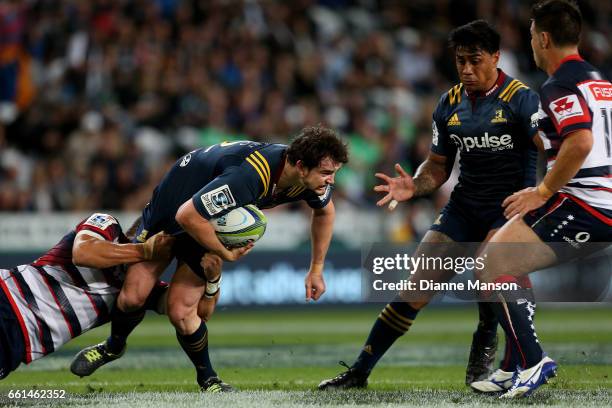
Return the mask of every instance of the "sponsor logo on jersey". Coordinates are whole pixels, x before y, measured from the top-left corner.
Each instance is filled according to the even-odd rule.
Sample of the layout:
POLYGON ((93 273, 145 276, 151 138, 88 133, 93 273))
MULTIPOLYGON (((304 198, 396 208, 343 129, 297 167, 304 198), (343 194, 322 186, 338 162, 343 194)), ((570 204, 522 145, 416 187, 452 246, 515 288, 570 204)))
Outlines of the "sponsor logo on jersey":
POLYGON ((557 99, 553 101, 549 104, 549 108, 553 114, 557 123, 561 124, 560 123, 565 120, 576 116, 580 116, 584 115, 584 112, 576 94, 572 94, 557 99))
POLYGON ((103 214, 93 214, 83 225, 88 225, 104 230, 109 226, 115 223, 115 220, 111 216, 103 214))
POLYGON ((462 151, 468 152, 475 148, 484 149, 488 149, 492 151, 500 151, 514 148, 513 140, 511 135, 505 134, 501 136, 491 135, 485 132, 484 136, 476 137, 464 137, 462 138, 452 133, 450 137, 461 152, 462 151))
POLYGON ((588 86, 594 96, 596 100, 612 101, 612 84, 608 83, 599 83, 595 82, 597 83, 592 83, 588 86))
POLYGON ((232 207, 236 205, 236 202, 234 198, 228 185, 227 184, 208 192, 201 195, 201 200, 208 213, 212 216, 224 210, 232 207))
POLYGON ((494 123, 507 123, 507 118, 504 117, 504 113, 503 109, 498 109, 497 111, 496 109, 495 117, 489 122, 494 123))
POLYGON ((576 242, 583 243, 589 240, 590 238, 590 234, 587 232, 580 232, 576 234, 574 238, 576 242))
MULTIPOLYGON (((538 128, 539 121, 540 117, 540 111, 538 111, 531 115, 530 120, 530 126, 533 128, 538 128)), ((544 113, 543 110, 542 113, 544 113)))
POLYGON ((188 154, 184 156, 180 164, 180 167, 185 167, 190 161, 192 156, 191 153, 188 153, 188 154))
POLYGON ((438 142, 439 132, 435 121, 432 121, 432 144, 437 146, 438 144, 438 142))
POLYGON ((461 125, 461 121, 460 121, 457 113, 454 113, 450 118, 447 123, 447 126, 459 126, 461 125))

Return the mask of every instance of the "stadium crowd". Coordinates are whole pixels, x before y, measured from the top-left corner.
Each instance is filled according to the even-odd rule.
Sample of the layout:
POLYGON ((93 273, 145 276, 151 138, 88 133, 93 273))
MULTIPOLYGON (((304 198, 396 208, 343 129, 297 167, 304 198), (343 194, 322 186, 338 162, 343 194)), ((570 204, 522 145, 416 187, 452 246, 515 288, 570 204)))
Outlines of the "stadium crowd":
MULTIPOLYGON (((321 123, 337 128, 350 144, 350 164, 339 173, 337 196, 350 206, 372 205, 376 200, 371 190, 376 169, 391 173, 396 161, 412 172, 427 155, 431 138, 431 112, 441 93, 457 82, 452 54, 445 44, 450 29, 479 17, 493 22, 502 34, 501 68, 535 88, 545 80, 545 74, 536 70, 529 45, 529 1, 447 0, 430 1, 320 0, 278 1, 196 0, 9 0, 0 2, 0 211, 140 210, 169 165, 184 152, 221 141, 245 139, 285 143, 304 126, 321 123)), ((612 73, 611 30, 612 2, 579 1, 587 25, 580 51, 610 78, 612 73)), ((406 229, 397 239, 410 238, 419 232, 419 214, 432 214, 446 202, 448 189, 432 198, 413 202, 406 229)))

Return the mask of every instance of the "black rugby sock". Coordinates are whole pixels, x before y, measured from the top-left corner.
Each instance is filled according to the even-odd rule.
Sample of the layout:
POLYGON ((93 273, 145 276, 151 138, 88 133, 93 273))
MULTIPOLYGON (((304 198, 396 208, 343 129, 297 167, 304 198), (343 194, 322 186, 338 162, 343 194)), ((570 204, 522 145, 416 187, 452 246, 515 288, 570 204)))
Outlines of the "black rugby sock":
POLYGON ((473 342, 481 344, 492 344, 497 333, 498 321, 497 316, 493 308, 489 302, 478 302, 479 318, 479 322, 476 330, 473 335, 473 342))
MULTIPOLYGON (((535 313, 535 304, 532 297, 531 290, 527 289, 528 290, 512 291, 506 290, 498 291, 492 294, 491 304, 496 312, 498 319, 506 334, 507 338, 518 351, 513 358, 517 359, 519 363, 517 365, 523 368, 530 368, 537 364, 543 357, 543 351, 539 343, 533 322, 533 318, 535 313)), ((502 282, 517 282, 515 278, 504 277, 502 282)))
MULTIPOLYGON (((510 372, 516 371, 518 367, 522 369, 526 368, 525 363, 521 357, 521 354, 519 349, 514 341, 506 335, 506 345, 504 357, 500 362, 500 369, 510 372)), ((525 291, 526 299, 532 303, 531 310, 532 310, 531 317, 532 323, 535 318, 535 313, 536 305, 534 301, 532 290, 529 286, 525 291)), ((519 281, 523 287, 524 282, 519 281)), ((530 282, 528 282, 528 283, 530 287, 530 282)))
POLYGON ((378 361, 398 338, 408 331, 419 311, 411 307, 408 303, 397 298, 385 306, 373 326, 361 352, 353 366, 358 371, 367 374, 369 374, 378 361))
POLYGON ((196 368, 198 384, 201 384, 209 378, 213 376, 217 376, 217 374, 212 367, 208 351, 208 334, 207 327, 204 321, 201 321, 201 323, 197 330, 193 333, 188 335, 181 335, 177 330, 176 334, 178 341, 185 352, 196 368))
POLYGON ((134 329, 144 318, 146 311, 144 307, 132 312, 123 312, 116 304, 111 313, 111 334, 106 341, 107 348, 111 353, 118 354, 124 349, 128 337, 134 329))

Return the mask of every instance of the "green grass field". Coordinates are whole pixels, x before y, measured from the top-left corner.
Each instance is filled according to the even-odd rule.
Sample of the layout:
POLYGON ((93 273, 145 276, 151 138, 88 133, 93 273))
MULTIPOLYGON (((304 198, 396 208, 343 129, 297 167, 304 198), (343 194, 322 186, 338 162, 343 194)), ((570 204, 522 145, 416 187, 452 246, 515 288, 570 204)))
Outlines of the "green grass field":
POLYGON ((197 392, 194 369, 178 345, 173 329, 164 317, 150 315, 130 338, 128 351, 123 358, 101 369, 91 377, 80 379, 70 374, 68 367, 74 353, 83 346, 98 342, 106 337, 109 327, 105 326, 84 334, 53 355, 38 361, 27 367, 23 366, 0 383, 0 405, 82 406, 147 407, 156 406, 191 407, 195 404, 218 407, 321 406, 458 406, 550 405, 573 406, 612 406, 612 311, 609 307, 592 309, 539 309, 536 319, 540 339, 546 350, 560 365, 559 376, 529 399, 507 402, 473 393, 463 385, 464 369, 476 317, 476 309, 437 308, 423 312, 409 333, 399 340, 375 370, 366 391, 321 393, 314 390, 319 381, 341 372, 338 360, 353 362, 380 308, 332 309, 313 306, 286 311, 261 309, 249 311, 219 310, 208 326, 212 360, 221 377, 242 392, 223 395, 202 395, 197 392), (7 399, 8 390, 30 390, 35 389, 64 389, 68 398, 54 401, 7 399))

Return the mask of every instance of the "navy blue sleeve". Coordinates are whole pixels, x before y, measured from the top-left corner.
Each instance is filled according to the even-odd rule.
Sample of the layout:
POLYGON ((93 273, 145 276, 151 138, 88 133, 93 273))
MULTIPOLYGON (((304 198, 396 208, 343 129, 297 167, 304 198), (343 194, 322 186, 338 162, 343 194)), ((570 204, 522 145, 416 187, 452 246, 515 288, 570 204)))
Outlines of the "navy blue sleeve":
POLYGON ((323 195, 319 196, 311 190, 306 190, 302 193, 302 197, 298 197, 306 201, 310 208, 317 209, 324 208, 331 200, 334 188, 334 185, 328 185, 323 195))
POLYGON ((538 152, 533 142, 530 147, 525 151, 524 156, 524 175, 523 188, 536 186, 536 178, 537 166, 538 152))
POLYGON ((517 113, 519 124, 519 128, 527 137, 531 141, 538 131, 538 121, 539 97, 536 93, 529 89, 527 89, 520 92, 517 99, 517 113))
POLYGON ((431 151, 437 154, 445 156, 454 160, 457 150, 455 143, 450 138, 448 134, 446 118, 443 111, 445 96, 443 96, 437 106, 433 114, 432 129, 432 138, 431 151))
POLYGON ((235 208, 254 203, 264 190, 260 176, 246 162, 243 165, 230 167, 192 196, 192 201, 196 209, 201 216, 208 220, 219 217, 225 214, 235 208))
POLYGON ((533 142, 533 138, 536 137, 538 130, 539 95, 528 88, 519 92, 515 99, 517 104, 515 106, 518 123, 518 127, 522 135, 526 137, 525 143, 526 147, 523 158, 524 173, 523 188, 535 186, 536 180, 537 159, 538 155, 537 148, 533 142))

